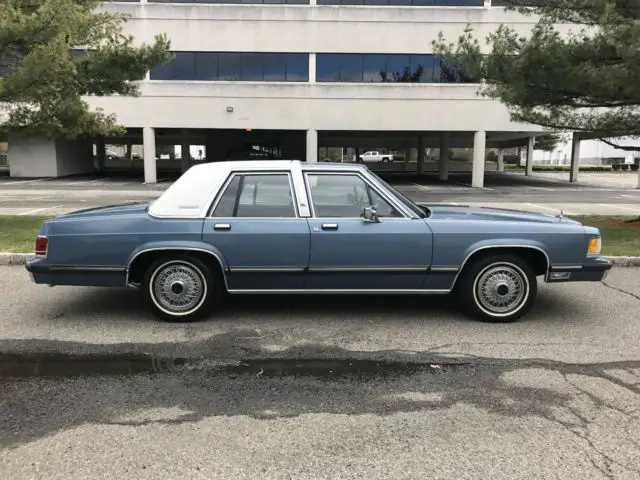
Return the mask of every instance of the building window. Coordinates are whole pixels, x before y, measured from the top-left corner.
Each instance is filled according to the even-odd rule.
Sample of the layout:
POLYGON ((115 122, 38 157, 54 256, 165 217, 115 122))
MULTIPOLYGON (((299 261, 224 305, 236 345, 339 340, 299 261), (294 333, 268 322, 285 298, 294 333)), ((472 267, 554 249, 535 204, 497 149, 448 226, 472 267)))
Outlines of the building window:
MULTIPOLYGON (((309 0, 148 0, 149 3, 180 3, 211 4, 283 4, 306 5, 310 4, 309 0)), ((119 1, 132 1, 137 2, 141 0, 116 0, 119 1)))
POLYGON ((384 6, 435 6, 446 7, 450 6, 465 7, 484 7, 484 0, 317 0, 317 5, 361 5, 384 6))
POLYGON ((309 78, 309 56, 305 53, 271 53, 249 52, 174 52, 174 58, 168 63, 154 68, 150 73, 150 80, 214 81, 270 81, 293 82, 307 82, 309 78))
POLYGON ((470 78, 455 71, 446 64, 444 58, 428 54, 323 54, 316 54, 317 82, 359 82, 382 83, 473 83, 474 79, 470 78))

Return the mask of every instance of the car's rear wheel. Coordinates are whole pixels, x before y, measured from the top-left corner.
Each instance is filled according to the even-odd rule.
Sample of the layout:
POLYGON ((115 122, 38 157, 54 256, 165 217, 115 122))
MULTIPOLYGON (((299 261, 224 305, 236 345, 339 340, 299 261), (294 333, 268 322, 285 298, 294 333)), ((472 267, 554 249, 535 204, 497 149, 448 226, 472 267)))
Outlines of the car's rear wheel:
POLYGON ((535 302, 537 294, 537 282, 535 274, 528 262, 516 255, 496 255, 481 258, 473 262, 463 274, 458 292, 463 298, 463 304, 468 313, 480 320, 490 322, 511 322, 520 318, 530 310, 535 302))
POLYGON ((143 285, 143 291, 155 314, 163 320, 174 322, 187 322, 199 319, 205 314, 213 299, 218 297, 222 287, 210 267, 198 258, 194 256, 182 254, 175 254, 158 259, 147 269, 143 285))

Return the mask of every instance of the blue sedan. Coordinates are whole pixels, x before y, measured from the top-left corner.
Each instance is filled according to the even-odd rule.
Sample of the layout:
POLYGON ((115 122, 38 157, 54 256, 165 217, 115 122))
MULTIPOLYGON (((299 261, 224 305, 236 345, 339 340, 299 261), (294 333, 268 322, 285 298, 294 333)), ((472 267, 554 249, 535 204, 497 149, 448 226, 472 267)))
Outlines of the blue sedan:
POLYGON ((455 294, 464 310, 483 321, 505 322, 517 320, 534 306, 539 276, 546 282, 601 281, 612 266, 601 254, 600 230, 563 217, 510 210, 416 204, 361 164, 308 163, 297 161, 234 161, 202 164, 189 169, 155 201, 93 208, 65 214, 44 222, 36 240, 35 257, 25 267, 37 284, 140 288, 151 309, 163 319, 180 322, 194 320, 219 307, 224 294, 455 294))

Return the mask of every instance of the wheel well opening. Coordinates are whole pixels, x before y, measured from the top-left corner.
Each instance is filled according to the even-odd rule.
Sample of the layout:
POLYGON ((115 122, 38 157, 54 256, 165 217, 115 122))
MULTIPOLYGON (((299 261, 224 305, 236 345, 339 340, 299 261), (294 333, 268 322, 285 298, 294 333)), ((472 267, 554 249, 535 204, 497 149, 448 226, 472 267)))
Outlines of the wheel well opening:
POLYGON ((136 257, 130 266, 128 278, 128 283, 142 283, 147 269, 156 261, 162 258, 166 258, 176 254, 187 254, 200 260, 210 267, 213 273, 222 277, 222 268, 217 258, 210 254, 203 252, 176 249, 174 250, 159 250, 146 252, 136 257))
POLYGON ((466 270, 474 261, 491 256, 502 254, 508 254, 515 255, 527 262, 534 272, 536 276, 545 275, 549 267, 547 257, 543 252, 535 248, 521 247, 498 247, 496 248, 488 248, 475 253, 471 256, 465 265, 464 269, 466 270))

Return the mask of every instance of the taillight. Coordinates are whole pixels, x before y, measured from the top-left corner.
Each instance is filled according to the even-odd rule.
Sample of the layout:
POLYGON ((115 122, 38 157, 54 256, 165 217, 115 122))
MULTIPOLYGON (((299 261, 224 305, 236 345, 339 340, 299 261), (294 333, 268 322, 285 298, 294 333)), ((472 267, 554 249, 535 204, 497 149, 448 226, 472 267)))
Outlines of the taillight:
POLYGON ((46 256, 47 252, 48 238, 43 236, 38 236, 36 240, 35 247, 35 254, 38 255, 46 256))

